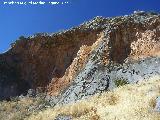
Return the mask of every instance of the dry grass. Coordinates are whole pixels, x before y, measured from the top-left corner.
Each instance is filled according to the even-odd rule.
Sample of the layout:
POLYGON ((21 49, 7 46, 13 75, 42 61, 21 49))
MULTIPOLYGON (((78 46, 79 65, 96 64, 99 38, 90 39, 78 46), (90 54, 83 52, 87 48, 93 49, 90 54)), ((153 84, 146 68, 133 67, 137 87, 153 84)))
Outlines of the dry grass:
POLYGON ((39 111, 44 108, 40 108, 38 107, 44 105, 42 104, 47 104, 45 100, 43 99, 45 98, 39 97, 35 98, 27 97, 23 97, 25 98, 20 98, 12 99, 12 101, 1 101, 0 104, 0 120, 23 120, 28 118, 31 114, 39 112, 39 111))
POLYGON ((24 99, 7 102, 7 101, 0 102, 0 120, 22 120, 24 117, 25 115, 26 117, 29 116, 29 113, 26 108, 34 102, 33 99, 28 98, 24 98, 24 99))
POLYGON ((56 106, 55 108, 51 109, 52 108, 39 112, 38 114, 34 114, 29 117, 29 120, 53 120, 56 116, 61 115, 70 115, 75 120, 160 120, 160 113, 154 112, 154 110, 156 99, 160 94, 160 80, 158 79, 156 80, 145 81, 137 84, 132 85, 128 85, 120 87, 111 92, 106 92, 100 95, 96 95, 92 97, 87 100, 83 100, 76 102, 78 103, 62 106, 56 106))
POLYGON ((160 79, 158 78, 154 78, 148 81, 144 81, 137 84, 130 85, 128 84, 115 89, 114 91, 106 92, 105 92, 101 94, 97 94, 90 98, 85 100, 81 100, 76 103, 63 106, 56 106, 53 108, 42 109, 34 111, 28 111, 28 107, 31 106, 38 106, 41 104, 40 99, 25 98, 18 100, 7 102, 6 101, 0 102, 0 120, 51 120, 55 119, 58 115, 65 115, 70 116, 75 120, 160 120, 160 113, 154 112, 154 108, 156 104, 156 99, 160 94, 160 79))

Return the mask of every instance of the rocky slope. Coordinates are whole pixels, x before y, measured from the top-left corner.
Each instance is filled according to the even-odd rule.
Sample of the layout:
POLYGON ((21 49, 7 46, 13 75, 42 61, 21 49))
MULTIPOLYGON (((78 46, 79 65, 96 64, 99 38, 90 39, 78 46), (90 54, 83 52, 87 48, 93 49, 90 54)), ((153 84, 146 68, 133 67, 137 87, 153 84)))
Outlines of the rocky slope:
POLYGON ((77 101, 77 102, 73 104, 69 104, 62 106, 56 106, 53 108, 49 108, 42 111, 37 114, 34 114, 29 117, 29 120, 82 120, 159 120, 160 118, 160 103, 158 107, 156 104, 157 100, 157 98, 160 94, 160 79, 155 78, 147 81, 143 81, 137 84, 122 86, 118 88, 116 88, 112 91, 108 92, 105 92, 101 94, 97 94, 93 96, 88 99, 77 101))
POLYGON ((48 120, 56 119, 55 120, 73 119, 78 120, 115 120, 113 119, 122 120, 144 120, 148 119, 153 120, 159 120, 160 102, 158 99, 160 95, 160 14, 148 12, 139 11, 129 15, 110 18, 97 17, 76 27, 66 31, 52 34, 48 34, 40 33, 26 38, 22 36, 16 42, 11 45, 11 49, 0 55, 0 100, 6 99, 10 101, 0 101, 0 119, 17 120, 19 119, 48 120))
MULTIPOLYGON (((74 76, 73 79, 63 79, 63 83, 65 83, 64 87, 60 87, 60 93, 57 97, 52 97, 51 101, 55 104, 58 102, 60 104, 75 102, 75 101, 107 90, 111 90, 121 85, 132 83, 136 83, 142 80, 149 79, 156 76, 159 77, 160 75, 160 57, 159 59, 160 51, 160 16, 152 13, 138 12, 131 15, 113 18, 106 19, 106 24, 102 25, 107 27, 102 31, 97 40, 92 46, 83 46, 79 51, 76 58, 73 61, 68 71, 67 78, 74 76), (74 71, 78 68, 78 72, 74 71)), ((52 91, 48 91, 54 95, 55 90, 57 86, 54 81, 49 85, 54 87, 52 91)))
POLYGON ((90 21, 84 23, 79 26, 66 31, 53 34, 36 34, 35 36, 31 36, 27 38, 22 37, 14 43, 12 44, 12 48, 7 52, 0 55, 0 98, 5 99, 22 94, 26 94, 29 89, 32 89, 36 92, 47 92, 47 98, 53 105, 57 103, 61 104, 73 102, 79 99, 85 98, 96 93, 100 93, 107 90, 110 90, 120 85, 131 83, 135 83, 141 80, 148 79, 154 76, 160 76, 160 70, 160 16, 159 14, 139 11, 127 16, 123 16, 110 18, 97 17, 90 21))

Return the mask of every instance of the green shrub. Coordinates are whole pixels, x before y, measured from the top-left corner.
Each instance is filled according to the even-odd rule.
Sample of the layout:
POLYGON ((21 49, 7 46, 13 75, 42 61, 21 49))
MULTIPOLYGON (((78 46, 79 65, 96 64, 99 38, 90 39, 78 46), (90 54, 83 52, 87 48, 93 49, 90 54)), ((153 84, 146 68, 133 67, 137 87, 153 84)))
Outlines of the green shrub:
POLYGON ((121 86, 128 84, 129 84, 127 80, 125 79, 118 79, 114 81, 116 86, 118 87, 121 86))

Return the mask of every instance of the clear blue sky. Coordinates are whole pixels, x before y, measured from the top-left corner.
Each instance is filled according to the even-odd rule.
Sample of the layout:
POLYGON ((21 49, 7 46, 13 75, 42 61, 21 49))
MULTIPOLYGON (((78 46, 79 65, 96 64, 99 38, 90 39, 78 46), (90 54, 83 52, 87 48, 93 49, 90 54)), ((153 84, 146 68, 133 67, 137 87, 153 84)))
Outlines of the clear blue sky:
MULTIPOLYGON (((14 42, 18 37, 22 35, 27 36, 40 32, 50 32, 48 33, 54 32, 76 26, 87 20, 91 19, 96 16, 102 16, 107 17, 123 15, 134 13, 132 12, 136 10, 152 11, 155 11, 160 12, 160 0, 68 0, 71 4, 49 6, 51 5, 37 6, 5 6, 1 4, 0 7, 0 51, 1 53, 7 50, 12 42, 14 42)), ((49 0, 52 1, 68 1, 66 0, 49 0)), ((26 1, 24 0, 12 0, 15 1, 26 1)), ((40 1, 38 0, 31 0, 34 1, 40 1)), ((42 0, 45 1, 50 1, 48 0, 42 0)))

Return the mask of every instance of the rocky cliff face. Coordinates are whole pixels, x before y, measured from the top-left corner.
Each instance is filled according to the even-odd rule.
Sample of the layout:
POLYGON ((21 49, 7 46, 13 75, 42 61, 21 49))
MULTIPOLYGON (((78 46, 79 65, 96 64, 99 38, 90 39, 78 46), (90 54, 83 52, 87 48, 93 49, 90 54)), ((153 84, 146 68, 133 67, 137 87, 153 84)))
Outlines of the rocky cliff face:
MULTIPOLYGON (((106 20, 106 24, 102 24, 107 27, 100 35, 99 39, 91 46, 85 46, 87 53, 83 52, 84 46, 80 49, 79 53, 71 65, 69 71, 74 71, 76 67, 77 66, 83 66, 78 72, 75 77, 71 80, 72 82, 69 81, 67 87, 65 84, 65 89, 61 90, 62 91, 60 95, 52 98, 53 103, 57 102, 61 104, 73 102, 80 99, 108 90, 110 90, 121 85, 132 83, 135 83, 142 80, 149 79, 153 77, 160 77, 160 60, 159 56, 160 50, 160 16, 155 14, 147 13, 143 12, 139 12, 129 16, 119 17, 108 19, 106 20), (76 64, 75 68, 73 68, 74 64, 76 64), (85 56, 81 57, 78 56, 85 56), (76 62, 81 61, 83 62, 76 62)), ((75 74, 70 74, 66 77, 74 76, 75 74)), ((54 83, 49 86, 54 86, 55 89, 56 87, 54 83)), ((52 94, 56 91, 51 91, 52 94)))
POLYGON ((22 37, 14 43, 12 44, 12 48, 6 53, 0 55, 0 90, 1 88, 0 98, 7 98, 11 96, 14 96, 22 94, 27 92, 28 89, 37 89, 37 91, 42 92, 46 91, 46 87, 50 82, 53 79, 61 78, 64 74, 66 70, 70 65, 75 57, 78 51, 82 45, 92 45, 96 40, 98 36, 98 35, 103 28, 92 29, 90 28, 83 27, 83 25, 80 26, 72 29, 61 33, 57 33, 52 35, 42 34, 37 34, 33 36, 26 38, 22 37))
POLYGON ((112 89, 122 84, 132 83, 160 75, 160 18, 160 14, 141 12, 137 12, 131 15, 112 18, 107 18, 97 17, 90 21, 82 24, 80 26, 64 32, 51 35, 39 34, 33 37, 24 38, 20 40, 18 40, 8 52, 0 56, 0 90, 1 88, 0 98, 4 99, 13 96, 19 95, 26 92, 29 89, 37 89, 41 91, 46 91, 48 95, 54 96, 48 99, 55 104, 58 102, 63 104, 76 101, 76 100, 87 97, 96 93, 112 89))

